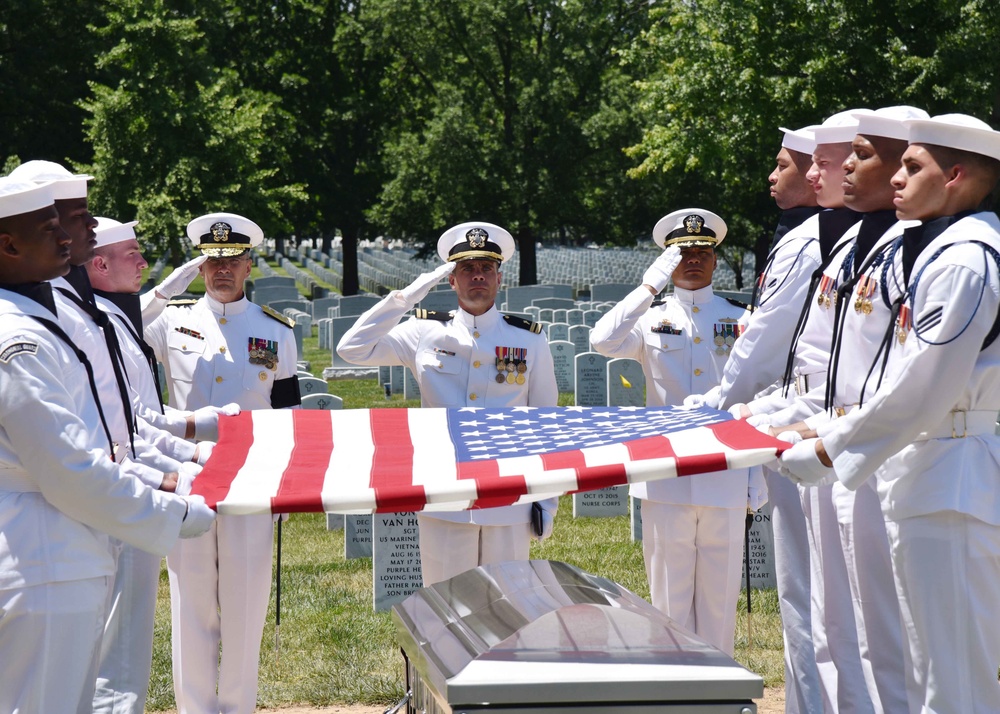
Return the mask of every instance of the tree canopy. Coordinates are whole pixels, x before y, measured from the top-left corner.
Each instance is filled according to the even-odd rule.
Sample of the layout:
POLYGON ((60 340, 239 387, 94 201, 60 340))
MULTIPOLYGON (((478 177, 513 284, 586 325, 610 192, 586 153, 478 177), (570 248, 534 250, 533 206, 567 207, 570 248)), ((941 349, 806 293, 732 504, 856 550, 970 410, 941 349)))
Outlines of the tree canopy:
POLYGON ((846 108, 914 104, 934 114, 961 111, 1000 123, 1000 54, 988 50, 1000 41, 1000 5, 990 0, 747 0, 738 4, 724 0, 473 0, 109 0, 105 3, 10 0, 0 5, 0 83, 4 124, 0 158, 8 168, 22 160, 45 157, 94 174, 92 201, 96 212, 125 220, 139 218, 142 235, 160 247, 181 248, 182 228, 192 216, 217 209, 246 213, 276 238, 341 236, 345 253, 345 293, 357 291, 356 241, 384 234, 430 245, 449 225, 477 218, 506 226, 520 242, 522 283, 535 282, 535 245, 556 242, 630 243, 647 237, 656 218, 679 207, 698 204, 721 214, 731 228, 722 253, 734 267, 765 248, 777 215, 765 182, 780 142, 779 126, 802 127, 846 108))

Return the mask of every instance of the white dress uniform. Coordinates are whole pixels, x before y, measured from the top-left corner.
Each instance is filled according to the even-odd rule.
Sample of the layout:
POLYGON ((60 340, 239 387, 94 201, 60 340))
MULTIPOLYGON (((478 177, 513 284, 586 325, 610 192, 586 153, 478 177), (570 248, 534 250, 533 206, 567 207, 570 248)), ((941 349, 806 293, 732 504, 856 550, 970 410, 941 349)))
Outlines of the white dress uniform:
MULTIPOLYGON (((629 494, 643 500, 643 548, 653 604, 681 625, 727 653, 733 653, 737 601, 739 596, 743 537, 751 471, 756 475, 754 487, 765 489, 759 469, 742 469, 632 485, 629 494)), ((658 306, 651 308, 653 294, 641 285, 599 320, 590 335, 593 349, 609 357, 640 360, 647 383, 647 406, 680 405, 688 394, 703 394, 718 384, 731 346, 745 309, 714 295, 711 286, 693 291, 678 288, 658 306)))
MULTIPOLYGON (((862 668, 869 694, 877 712, 906 711, 906 654, 903 647, 898 601, 892 577, 888 538, 877 495, 874 475, 855 491, 835 482, 832 487, 832 496, 854 609, 862 668)), ((841 284, 840 315, 836 341, 833 346, 831 372, 833 400, 830 409, 806 420, 811 427, 822 430, 830 428, 828 422, 854 409, 862 399, 862 389, 869 398, 875 391, 877 377, 868 379, 890 320, 890 303, 900 292, 895 286, 897 278, 886 272, 903 231, 912 221, 893 224, 874 244, 860 236, 857 243, 844 246, 830 262, 828 272, 841 284)), ((886 220, 894 221, 894 211, 889 211, 886 220)))
MULTIPOLYGON (((252 712, 256 706, 259 652, 272 576, 273 519, 269 514, 246 516, 219 516, 207 534, 178 543, 167 557, 171 594, 174 689, 179 713, 252 712)), ((235 403, 246 410, 298 405, 296 343, 289 325, 246 299, 223 304, 206 295, 191 306, 167 306, 159 317, 145 328, 145 337, 164 367, 172 407, 184 410, 235 403)))
MULTIPOLYGON (((733 347, 725 367, 720 387, 720 408, 749 401, 772 384, 781 382, 794 331, 803 305, 810 296, 809 287, 811 275, 820 266, 819 217, 814 213, 782 236, 771 251, 759 279, 759 298, 742 334, 733 347)), ((822 699, 812 635, 808 535, 798 487, 770 468, 763 467, 771 508, 775 569, 784 643, 786 710, 789 714, 806 714, 822 709, 822 699)))
MULTIPOLYGON (((450 408, 467 407, 556 406, 558 397, 552 358, 546 339, 537 325, 516 317, 501 315, 494 305, 482 315, 474 316, 460 308, 452 314, 419 311, 409 320, 399 323, 410 307, 398 290, 393 292, 359 318, 338 344, 338 353, 350 363, 368 365, 399 365, 410 368, 419 384, 422 406, 450 408), (498 358, 509 357, 524 364, 525 372, 507 372, 525 377, 498 382, 498 358)), ((426 586, 446 579, 482 564, 527 559, 530 540, 530 504, 492 508, 418 514, 423 581, 426 586)))
POLYGON ((30 298, 3 289, 0 294, 0 503, 0 620, 0 711, 91 712, 98 653, 110 580, 115 570, 108 535, 162 556, 176 540, 187 507, 182 499, 154 490, 122 472, 108 456, 109 447, 85 367, 70 348, 28 314, 56 322, 56 315, 30 298))
MULTIPOLYGON (((994 213, 976 213, 951 224, 921 251, 909 275, 910 294, 902 320, 898 321, 881 388, 864 406, 835 421, 822 438, 839 480, 850 488, 860 488, 874 472, 889 535, 893 569, 914 676, 909 701, 911 711, 994 712, 1000 710, 1000 690, 996 674, 1000 656, 1000 618, 996 617, 996 595, 1000 590, 1000 507, 994 495, 1000 486, 1000 439, 994 433, 1000 401, 1000 345, 995 341, 984 349, 984 339, 993 328, 1000 303, 1000 281, 994 257, 974 240, 1000 252, 1000 222, 994 213), (935 259, 938 249, 950 245, 935 259)), ((935 231, 943 227, 940 221, 925 225, 924 230, 935 231)))

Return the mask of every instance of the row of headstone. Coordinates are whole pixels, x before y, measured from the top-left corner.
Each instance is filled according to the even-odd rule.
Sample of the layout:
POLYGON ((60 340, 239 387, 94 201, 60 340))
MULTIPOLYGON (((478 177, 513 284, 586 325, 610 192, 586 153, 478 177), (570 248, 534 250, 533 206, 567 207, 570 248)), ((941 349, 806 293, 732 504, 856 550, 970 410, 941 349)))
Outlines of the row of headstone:
POLYGON ((577 406, 645 406, 645 379, 641 363, 635 360, 622 358, 610 359, 595 352, 576 353, 573 343, 566 341, 550 341, 557 386, 560 392, 573 392, 577 406))

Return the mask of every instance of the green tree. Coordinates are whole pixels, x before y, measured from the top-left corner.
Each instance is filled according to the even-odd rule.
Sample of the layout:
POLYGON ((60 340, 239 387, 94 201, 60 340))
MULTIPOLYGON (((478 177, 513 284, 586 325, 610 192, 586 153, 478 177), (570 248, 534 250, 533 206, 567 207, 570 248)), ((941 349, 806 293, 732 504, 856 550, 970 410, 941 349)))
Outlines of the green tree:
POLYGON ((613 51, 645 28, 647 3, 623 1, 441 0, 405 3, 388 0, 369 0, 362 17, 368 27, 380 27, 380 34, 371 37, 372 50, 392 57, 387 92, 402 112, 385 145, 385 164, 389 178, 370 214, 374 222, 396 236, 433 243, 444 228, 466 220, 488 220, 507 227, 519 242, 522 285, 536 282, 536 240, 554 238, 624 240, 650 228, 651 214, 641 192, 624 180, 628 163, 621 150, 639 137, 634 115, 629 111, 633 87, 613 51))
POLYGON ((94 150, 92 202, 99 210, 124 219, 136 216, 143 232, 162 248, 173 248, 176 261, 184 250, 183 228, 192 217, 206 212, 225 210, 244 214, 260 223, 268 234, 288 231, 287 208, 305 197, 301 186, 284 180, 289 141, 287 118, 271 95, 246 86, 238 72, 226 63, 226 45, 217 41, 208 19, 218 16, 219 7, 202 2, 185 12, 162 0, 114 0, 107 5, 105 24, 92 29, 100 36, 116 39, 114 47, 98 61, 103 81, 91 83, 92 96, 83 105, 90 113, 86 128, 94 150))

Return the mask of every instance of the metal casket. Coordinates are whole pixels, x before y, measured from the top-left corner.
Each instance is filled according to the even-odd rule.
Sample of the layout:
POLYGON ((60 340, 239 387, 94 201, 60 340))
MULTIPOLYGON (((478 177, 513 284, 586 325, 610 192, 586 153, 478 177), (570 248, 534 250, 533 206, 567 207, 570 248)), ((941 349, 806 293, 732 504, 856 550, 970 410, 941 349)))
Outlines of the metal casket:
POLYGON ((441 583, 418 590, 391 610, 405 660, 409 698, 406 711, 431 714, 475 711, 559 714, 563 712, 650 714, 657 712, 711 714, 756 714, 755 698, 763 697, 763 679, 679 626, 647 602, 614 582, 586 573, 567 563, 540 560, 509 562, 476 568, 441 583))

